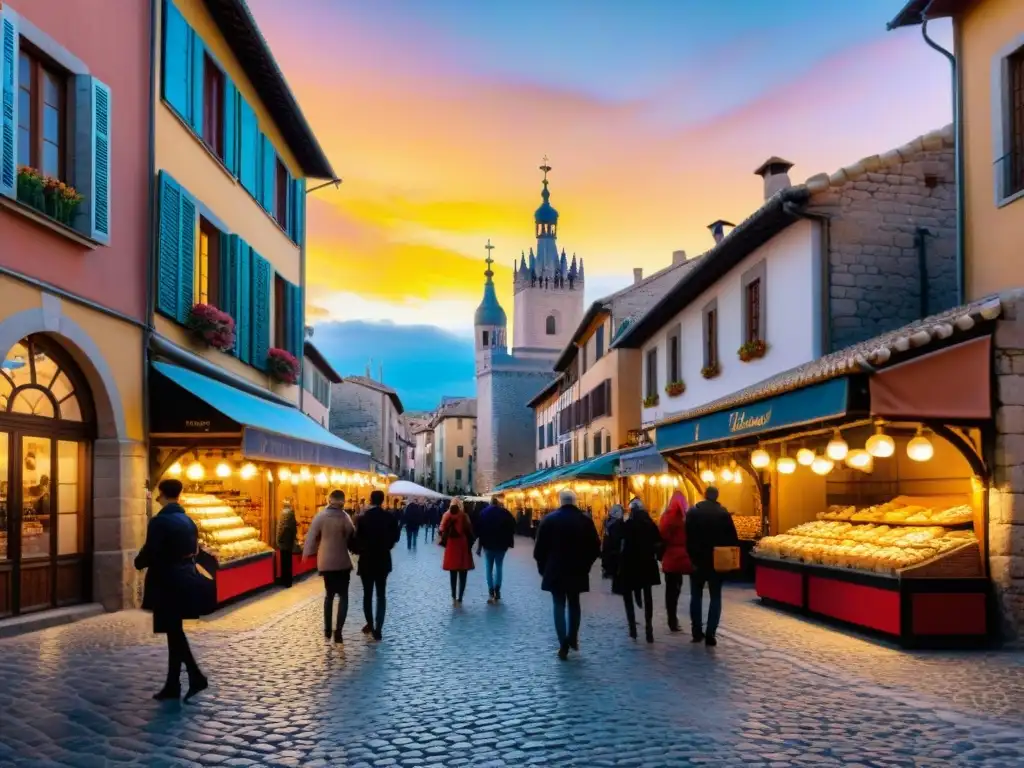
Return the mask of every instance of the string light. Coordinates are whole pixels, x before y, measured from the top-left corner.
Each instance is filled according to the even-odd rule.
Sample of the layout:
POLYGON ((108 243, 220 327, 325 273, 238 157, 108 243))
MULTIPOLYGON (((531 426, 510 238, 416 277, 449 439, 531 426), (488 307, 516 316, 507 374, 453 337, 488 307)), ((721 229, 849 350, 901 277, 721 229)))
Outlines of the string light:
POLYGON ((245 480, 252 479, 258 473, 257 467, 251 463, 247 463, 240 469, 240 477, 245 480))
POLYGON ((322 471, 317 474, 315 479, 317 485, 323 487, 328 485, 329 479, 327 473, 322 471))
POLYGON ((895 451, 895 444, 893 438, 885 434, 881 425, 877 425, 875 434, 868 438, 865 446, 868 453, 877 458, 887 458, 892 456, 895 451))
POLYGON ((922 462, 929 461, 934 455, 934 447, 930 440, 925 436, 922 428, 918 428, 916 436, 910 440, 907 446, 907 454, 910 459, 917 462, 922 462))
POLYGON ((302 467, 299 474, 300 478, 303 482, 309 481, 311 478, 311 473, 309 467, 302 467))
POLYGON ((758 448, 751 453, 750 461, 753 467, 757 469, 763 469, 768 467, 771 462, 770 454, 765 450, 761 448, 758 448))
POLYGON ((815 453, 809 449, 805 448, 802 448, 797 451, 796 460, 801 466, 810 466, 813 464, 815 457, 815 453))
POLYGON ((834 467, 834 462, 829 458, 822 456, 817 456, 812 463, 811 468, 814 473, 818 475, 823 476, 831 472, 834 467))
POLYGON ((849 452, 849 447, 845 440, 841 437, 839 430, 837 428, 832 439, 828 444, 826 448, 826 454, 828 458, 834 461, 843 461, 849 452))
POLYGON ((714 471, 709 468, 706 468, 701 472, 700 477, 702 481, 709 484, 714 482, 716 478, 714 471))
POLYGON ((172 477, 179 477, 182 473, 182 465, 178 462, 174 462, 168 470, 167 474, 172 477))
POLYGON ((291 470, 286 467, 281 467, 278 472, 278 477, 281 482, 287 482, 291 477, 291 470))
POLYGON ((205 469, 198 461, 194 461, 186 470, 186 478, 194 482, 202 480, 205 476, 205 469))
POLYGON ((220 462, 215 469, 215 473, 217 477, 222 479, 227 478, 231 476, 232 472, 231 466, 226 462, 220 462))

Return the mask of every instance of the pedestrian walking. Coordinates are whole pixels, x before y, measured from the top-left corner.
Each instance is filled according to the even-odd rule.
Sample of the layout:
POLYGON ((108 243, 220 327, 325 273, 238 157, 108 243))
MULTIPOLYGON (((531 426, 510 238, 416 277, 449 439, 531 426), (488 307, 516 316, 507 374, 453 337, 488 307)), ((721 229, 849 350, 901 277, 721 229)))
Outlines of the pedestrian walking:
POLYGON ((392 569, 391 551, 400 539, 401 534, 398 521, 394 513, 383 508, 385 493, 380 490, 373 490, 370 496, 370 506, 361 514, 356 522, 356 551, 359 556, 358 573, 363 585, 363 606, 366 623, 361 632, 371 635, 379 642, 382 638, 382 631, 386 610, 386 595, 387 579, 392 569), (376 615, 373 609, 373 595, 376 594, 376 615))
POLYGON ((279 521, 277 540, 280 568, 279 584, 285 588, 290 588, 293 583, 293 554, 298 548, 298 534, 297 523, 291 499, 286 499, 283 504, 281 517, 279 521))
POLYGON ((646 641, 653 644, 653 606, 652 587, 661 584, 657 558, 660 553, 661 539, 658 527, 650 517, 641 500, 633 499, 629 506, 629 517, 621 524, 621 551, 617 573, 613 583, 613 591, 623 597, 630 637, 637 639, 637 628, 634 604, 637 594, 642 594, 642 604, 644 611, 646 641))
POLYGON ((705 499, 689 510, 685 520, 687 550, 694 569, 691 579, 690 617, 693 642, 704 642, 709 646, 717 645, 716 632, 721 618, 723 577, 714 569, 714 550, 718 547, 733 547, 738 545, 738 537, 732 516, 718 501, 719 493, 717 487, 709 486, 705 492, 705 499), (707 585, 710 597, 706 631, 702 626, 702 598, 704 585, 707 585))
POLYGON ((442 568, 449 572, 452 599, 454 605, 461 606, 466 586, 468 571, 474 569, 472 550, 473 529, 469 518, 457 501, 453 501, 449 509, 440 520, 440 543, 444 548, 442 568))
POLYGON ((559 509, 545 516, 536 531, 534 555, 542 581, 542 589, 552 594, 555 628, 559 643, 558 657, 567 660, 570 648, 578 651, 581 616, 580 594, 589 591, 589 572, 600 553, 600 541, 594 524, 576 505, 576 494, 569 489, 559 492, 559 509))
POLYGON ((495 604, 501 600, 501 593, 503 570, 503 563, 507 550, 514 547, 516 522, 512 514, 502 506, 497 497, 492 497, 490 504, 481 511, 476 532, 478 536, 478 555, 483 551, 486 577, 489 591, 489 604, 495 604))
POLYGON ((159 700, 178 699, 181 694, 180 675, 183 664, 188 675, 189 683, 185 702, 208 687, 208 681, 195 660, 183 628, 183 619, 197 617, 185 594, 189 568, 194 569, 194 558, 198 551, 198 529, 178 501, 183 488, 182 483, 174 478, 159 482, 157 502, 161 505, 160 511, 148 521, 146 541, 133 562, 137 570, 146 570, 142 608, 153 613, 153 632, 167 635, 168 669, 165 684, 152 698, 159 700))
POLYGON ((328 496, 328 505, 319 511, 312 521, 308 530, 303 551, 303 558, 316 556, 318 569, 323 579, 325 588, 324 611, 324 635, 327 640, 332 638, 332 618, 334 598, 338 596, 338 609, 336 621, 333 625, 333 641, 338 644, 344 643, 342 633, 348 612, 350 579, 353 566, 349 548, 355 538, 355 525, 344 508, 346 495, 340 490, 333 490, 328 496))
POLYGON ((608 516, 604 522, 601 557, 602 573, 603 578, 612 579, 617 574, 621 545, 621 532, 620 527, 624 519, 624 508, 619 504, 615 504, 611 509, 608 516))
POLYGON ((687 549, 686 522, 687 503, 682 491, 676 490, 659 522, 659 528, 663 544, 662 569, 665 576, 665 602, 669 631, 680 632, 678 619, 678 603, 682 590, 684 576, 693 572, 693 567, 687 549))
POLYGON ((415 548, 418 542, 419 529, 422 522, 423 514, 423 509, 417 499, 411 499, 404 512, 403 517, 406 529, 407 549, 411 550, 415 548))

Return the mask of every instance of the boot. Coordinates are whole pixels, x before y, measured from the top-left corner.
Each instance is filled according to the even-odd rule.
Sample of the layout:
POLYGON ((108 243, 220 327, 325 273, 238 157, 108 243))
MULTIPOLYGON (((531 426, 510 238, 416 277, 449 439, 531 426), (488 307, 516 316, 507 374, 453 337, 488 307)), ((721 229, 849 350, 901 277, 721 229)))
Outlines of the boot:
POLYGON ((646 643, 653 643, 654 641, 653 628, 650 626, 646 626, 646 643))
POLYGON ((629 626, 629 635, 631 639, 637 639, 637 626, 635 622, 631 622, 629 626))
POLYGON ((333 634, 333 639, 334 643, 339 644, 343 644, 343 638, 341 629, 336 629, 333 634))
POLYGON ((500 588, 495 588, 494 593, 494 599, 495 603, 500 602, 501 598, 500 588))
POLYGON ((208 688, 208 681, 206 677, 200 673, 197 672, 195 676, 190 676, 188 690, 183 700, 187 702, 199 693, 208 688))
POLYGON ((161 690, 154 694, 152 698, 159 701, 166 700, 176 700, 180 698, 181 694, 181 689, 180 684, 176 685, 172 683, 167 683, 161 690))
POLYGON ((489 590, 489 595, 488 604, 494 604, 496 601, 495 592, 494 588, 489 590))

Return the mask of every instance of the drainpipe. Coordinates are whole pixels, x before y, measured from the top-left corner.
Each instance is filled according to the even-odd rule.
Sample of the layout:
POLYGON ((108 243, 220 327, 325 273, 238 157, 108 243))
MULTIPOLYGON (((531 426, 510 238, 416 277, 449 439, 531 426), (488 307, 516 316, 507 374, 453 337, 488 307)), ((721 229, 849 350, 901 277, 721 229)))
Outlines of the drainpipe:
POLYGON ((917 250, 918 260, 919 286, 920 295, 919 318, 929 317, 929 302, 928 289, 929 283, 927 259, 927 243, 926 238, 931 234, 927 228, 918 227, 915 234, 915 246, 917 250))
MULTIPOLYGON (((149 65, 150 78, 148 100, 148 134, 147 165, 148 187, 147 191, 149 248, 147 256, 145 284, 145 315, 142 336, 141 362, 143 367, 142 376, 142 403, 143 437, 145 445, 149 445, 150 423, 149 348, 154 330, 153 319, 155 304, 155 285, 157 241, 156 224, 157 218, 156 214, 155 123, 157 84, 156 72, 158 41, 157 24, 159 5, 158 0, 150 0, 150 20, 149 65)), ((147 491, 152 489, 153 478, 147 473, 147 491)), ((147 470, 150 465, 147 457, 147 470)), ((148 516, 152 509, 147 509, 148 516)), ((148 507, 152 501, 147 501, 148 507)))
POLYGON ((785 201, 782 206, 785 213, 796 218, 816 222, 820 225, 819 229, 821 258, 820 296, 821 306, 821 315, 819 319, 820 333, 818 356, 823 356, 831 351, 831 337, 830 246, 830 226, 831 218, 827 215, 808 211, 791 201, 785 201))
MULTIPOLYGON (((927 45, 947 58, 951 67, 953 107, 954 149, 957 242, 956 261, 957 305, 963 305, 966 301, 965 274, 965 248, 966 244, 965 223, 964 159, 963 146, 963 102, 962 73, 957 61, 955 54, 943 48, 928 36, 928 14, 935 0, 931 0, 922 12, 922 37, 927 45)), ((954 20, 953 24, 954 36, 954 51, 959 49, 959 27, 954 20)))

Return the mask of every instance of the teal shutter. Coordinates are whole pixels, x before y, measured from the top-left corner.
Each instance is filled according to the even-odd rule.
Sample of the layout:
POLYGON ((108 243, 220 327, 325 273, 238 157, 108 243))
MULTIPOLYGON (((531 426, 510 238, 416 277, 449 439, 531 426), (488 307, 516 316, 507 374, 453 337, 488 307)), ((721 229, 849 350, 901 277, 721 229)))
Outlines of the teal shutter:
POLYGON ((112 120, 110 88, 94 77, 91 81, 92 101, 92 164, 90 207, 90 237, 97 242, 108 244, 110 240, 110 158, 111 154, 110 141, 112 120))
MULTIPOLYGON (((285 351, 292 352, 292 344, 293 340, 291 323, 291 319, 293 315, 293 302, 294 298, 292 290, 292 284, 282 278, 283 284, 282 318, 275 318, 275 332, 279 326, 283 331, 284 338, 280 342, 285 351)), ((274 345, 279 343, 275 333, 274 345)), ((277 308, 275 301, 275 312, 277 308)))
POLYGON ((225 80, 223 133, 224 163, 227 168, 234 176, 238 177, 238 93, 233 83, 225 74, 225 80))
POLYGON ((292 238, 295 243, 301 247, 304 243, 306 224, 306 209, 305 205, 306 193, 306 179, 295 179, 292 183, 292 238))
POLYGON ((205 47, 201 38, 193 32, 191 36, 192 48, 191 52, 192 58, 191 81, 191 126, 197 135, 202 136, 204 124, 204 96, 205 74, 205 47))
POLYGON ((236 332, 236 343, 234 353, 243 362, 250 362, 251 354, 250 334, 251 324, 251 311, 249 298, 251 294, 251 264, 250 249, 247 243, 236 235, 223 234, 221 241, 221 294, 219 307, 230 315, 235 320, 236 332))
POLYGON ((163 99, 187 122, 191 123, 192 97, 192 69, 193 63, 191 55, 194 33, 172 0, 164 0, 162 81, 163 99))
POLYGON ((0 10, 0 106, 0 120, 0 194, 11 197, 16 197, 17 187, 17 132, 18 119, 17 76, 19 56, 19 33, 16 19, 11 15, 0 10))
POLYGON ((273 215, 275 206, 276 153, 273 144, 266 135, 261 134, 262 150, 262 195, 260 201, 265 209, 273 215))
POLYGON ((270 346, 270 329, 271 295, 273 280, 273 272, 269 262, 253 250, 251 254, 251 294, 250 298, 251 308, 251 364, 262 371, 267 369, 267 358, 270 346))
POLYGON ((253 109, 241 94, 239 94, 239 115, 238 130, 239 134, 238 163, 238 178, 242 185, 252 196, 258 200, 260 196, 257 171, 260 155, 260 144, 258 126, 256 115, 253 109))
POLYGON ((291 297, 288 318, 289 339, 292 353, 297 359, 302 360, 304 332, 304 307, 302 286, 297 285, 289 285, 291 297))
POLYGON ((176 320, 178 315, 179 286, 181 278, 180 220, 181 190, 177 183, 166 173, 161 172, 159 188, 158 261, 156 295, 156 310, 166 316, 176 320))
POLYGON ((198 212, 196 202, 185 190, 181 188, 180 219, 180 254, 179 258, 180 270, 180 282, 178 286, 179 299, 177 320, 182 324, 186 324, 195 300, 194 274, 196 247, 196 236, 198 225, 198 212))

